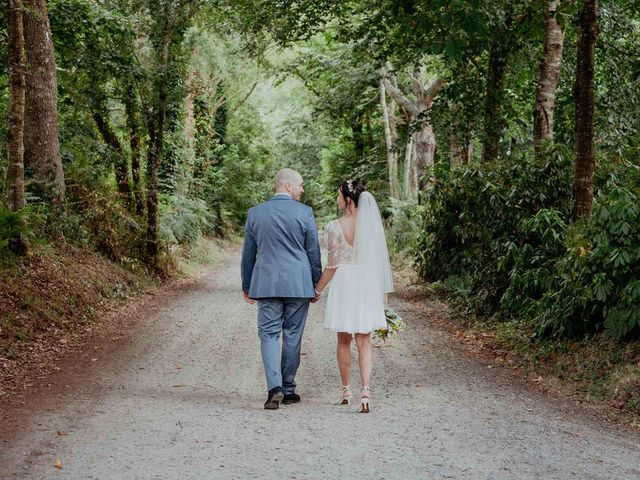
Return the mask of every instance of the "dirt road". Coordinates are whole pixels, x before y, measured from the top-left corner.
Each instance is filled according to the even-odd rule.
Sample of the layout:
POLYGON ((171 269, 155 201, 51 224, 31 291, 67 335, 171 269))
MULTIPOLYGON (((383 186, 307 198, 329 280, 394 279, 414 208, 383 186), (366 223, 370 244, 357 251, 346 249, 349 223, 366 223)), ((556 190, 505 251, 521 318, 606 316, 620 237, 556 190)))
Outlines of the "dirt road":
POLYGON ((341 390, 334 358, 334 336, 321 328, 323 303, 312 306, 306 329, 298 381, 302 402, 273 411, 264 411, 265 388, 256 331, 255 308, 242 302, 239 290, 239 254, 235 252, 189 289, 155 300, 157 307, 146 310, 144 322, 136 322, 126 342, 80 356, 72 367, 56 376, 52 387, 37 394, 47 398, 31 399, 9 419, 0 435, 0 479, 442 479, 590 479, 623 480, 640 479, 640 437, 571 411, 571 406, 522 387, 515 389, 507 369, 491 369, 462 354, 453 339, 429 321, 429 309, 417 311, 415 306, 397 299, 394 304, 410 326, 391 347, 376 349, 371 415, 357 415, 352 408, 335 405, 341 390))

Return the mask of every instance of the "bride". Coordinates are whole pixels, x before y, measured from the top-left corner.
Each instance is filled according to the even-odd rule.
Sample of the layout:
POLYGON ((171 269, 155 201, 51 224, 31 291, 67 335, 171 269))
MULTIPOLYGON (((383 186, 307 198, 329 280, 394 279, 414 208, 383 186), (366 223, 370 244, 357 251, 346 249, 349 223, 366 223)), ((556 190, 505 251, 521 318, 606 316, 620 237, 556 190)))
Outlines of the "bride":
POLYGON ((370 391, 369 382, 372 369, 373 355, 371 340, 372 332, 380 328, 386 328, 385 305, 385 294, 394 290, 387 247, 381 215, 373 195, 366 191, 362 182, 347 180, 340 185, 337 198, 338 207, 343 214, 341 218, 332 221, 326 227, 328 251, 328 262, 316 287, 317 299, 330 282, 324 326, 337 334, 337 359, 343 387, 340 405, 350 405, 353 398, 350 385, 352 335, 356 341, 361 382, 360 399, 358 413, 370 413, 370 391))

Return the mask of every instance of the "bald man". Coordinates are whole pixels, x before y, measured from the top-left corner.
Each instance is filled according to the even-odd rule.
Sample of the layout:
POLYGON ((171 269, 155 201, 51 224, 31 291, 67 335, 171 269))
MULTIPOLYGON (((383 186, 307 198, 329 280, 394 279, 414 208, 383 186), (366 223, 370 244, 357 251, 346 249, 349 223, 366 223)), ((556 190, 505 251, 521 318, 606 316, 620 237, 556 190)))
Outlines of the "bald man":
POLYGON ((316 297, 315 286, 321 275, 321 262, 317 228, 312 208, 299 202, 304 191, 302 176, 292 169, 282 169, 275 175, 275 195, 268 201, 249 209, 245 229, 241 268, 243 293, 245 301, 258 306, 258 334, 260 339, 262 359, 265 372, 268 394, 264 409, 278 409, 280 403, 289 404, 300 402, 300 397, 296 392, 295 376, 300 363, 301 340, 305 325, 310 301, 316 297), (281 333, 283 338, 281 349, 279 340, 281 333))

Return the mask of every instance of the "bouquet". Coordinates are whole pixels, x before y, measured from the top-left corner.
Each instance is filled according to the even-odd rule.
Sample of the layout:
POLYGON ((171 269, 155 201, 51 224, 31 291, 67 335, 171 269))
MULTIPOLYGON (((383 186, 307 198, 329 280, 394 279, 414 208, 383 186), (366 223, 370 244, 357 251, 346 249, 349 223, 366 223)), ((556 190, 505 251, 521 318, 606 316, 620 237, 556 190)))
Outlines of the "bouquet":
POLYGON ((387 326, 388 327, 375 330, 373 337, 383 341, 383 342, 390 338, 395 337, 399 331, 404 330, 406 325, 402 318, 391 308, 385 308, 385 314, 387 326))

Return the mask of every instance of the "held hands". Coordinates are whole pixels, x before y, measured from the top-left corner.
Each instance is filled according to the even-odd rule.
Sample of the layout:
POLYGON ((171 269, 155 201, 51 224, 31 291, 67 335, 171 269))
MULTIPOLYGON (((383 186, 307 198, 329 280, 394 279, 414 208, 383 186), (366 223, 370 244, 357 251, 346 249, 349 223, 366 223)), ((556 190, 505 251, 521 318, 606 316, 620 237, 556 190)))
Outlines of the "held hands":
POLYGON ((311 300, 311 303, 317 303, 322 295, 322 292, 320 292, 316 289, 315 288, 315 292, 316 296, 311 300))
POLYGON ((248 294, 249 293, 245 291, 244 293, 243 291, 243 297, 245 301, 246 302, 251 305, 255 304, 256 302, 256 301, 250 298, 248 294))

